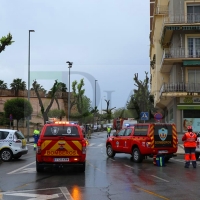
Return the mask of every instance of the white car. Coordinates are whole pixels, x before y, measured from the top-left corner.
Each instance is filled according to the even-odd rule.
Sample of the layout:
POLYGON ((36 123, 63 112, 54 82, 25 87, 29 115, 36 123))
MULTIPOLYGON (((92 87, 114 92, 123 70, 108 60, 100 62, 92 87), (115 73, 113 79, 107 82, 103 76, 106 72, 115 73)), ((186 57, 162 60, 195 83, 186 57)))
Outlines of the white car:
POLYGON ((0 156, 1 160, 7 162, 11 160, 13 158, 17 159, 21 157, 23 155, 28 153, 28 149, 26 144, 26 140, 24 136, 21 132, 17 130, 7 129, 0 129, 0 156))

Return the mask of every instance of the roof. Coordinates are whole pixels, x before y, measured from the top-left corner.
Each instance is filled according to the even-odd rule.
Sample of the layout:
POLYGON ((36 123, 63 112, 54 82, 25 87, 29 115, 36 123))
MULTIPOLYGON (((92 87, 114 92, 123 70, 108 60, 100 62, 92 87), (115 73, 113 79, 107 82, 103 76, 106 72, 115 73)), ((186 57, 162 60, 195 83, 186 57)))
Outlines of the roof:
POLYGON ((19 130, 7 129, 0 129, 0 131, 4 131, 15 132, 19 130))

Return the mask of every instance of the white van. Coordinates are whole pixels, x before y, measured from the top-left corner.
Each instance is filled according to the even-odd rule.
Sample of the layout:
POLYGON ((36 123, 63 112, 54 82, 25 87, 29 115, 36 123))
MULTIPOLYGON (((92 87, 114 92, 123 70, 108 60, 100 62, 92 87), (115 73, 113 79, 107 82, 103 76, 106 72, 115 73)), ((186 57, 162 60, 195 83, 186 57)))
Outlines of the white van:
POLYGON ((125 128, 131 126, 135 126, 133 125, 137 124, 137 120, 136 120, 133 118, 128 118, 128 120, 124 120, 122 126, 122 128, 125 128))

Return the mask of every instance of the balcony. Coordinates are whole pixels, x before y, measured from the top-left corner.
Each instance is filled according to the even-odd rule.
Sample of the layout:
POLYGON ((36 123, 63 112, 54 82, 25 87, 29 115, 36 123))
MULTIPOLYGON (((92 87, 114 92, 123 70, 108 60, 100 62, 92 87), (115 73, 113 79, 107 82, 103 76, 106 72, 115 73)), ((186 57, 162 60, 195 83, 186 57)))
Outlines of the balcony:
POLYGON ((187 24, 200 23, 200 14, 198 13, 199 14, 195 14, 179 15, 174 15, 164 16, 164 24, 187 24))
POLYGON ((189 83, 179 82, 177 83, 164 83, 161 88, 160 91, 160 97, 163 96, 185 96, 189 94, 187 93, 192 94, 190 93, 198 95, 199 92, 200 94, 200 83, 189 83))
POLYGON ((188 14, 186 15, 165 15, 163 21, 160 37, 161 39, 160 41, 162 46, 167 47, 168 47, 171 41, 171 38, 174 31, 199 31, 200 29, 200 14, 188 14))
POLYGON ((159 6, 155 7, 154 11, 155 13, 155 15, 168 15, 169 11, 168 6, 158 5, 159 6))
POLYGON ((161 61, 161 72, 168 72, 170 71, 172 66, 174 63, 183 62, 185 60, 195 60, 200 61, 200 48, 187 48, 189 49, 183 48, 165 48, 163 54, 161 61))

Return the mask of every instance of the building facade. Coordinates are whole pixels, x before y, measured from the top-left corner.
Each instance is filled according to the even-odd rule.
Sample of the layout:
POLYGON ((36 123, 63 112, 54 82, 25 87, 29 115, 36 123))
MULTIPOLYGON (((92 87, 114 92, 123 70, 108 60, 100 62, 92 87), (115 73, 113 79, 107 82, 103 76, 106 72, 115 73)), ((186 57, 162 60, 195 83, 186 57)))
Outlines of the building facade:
POLYGON ((154 105, 164 116, 163 122, 172 122, 176 124, 178 132, 184 132, 188 125, 192 125, 195 132, 200 131, 200 0, 155 0, 154 3, 149 3, 154 5, 152 17, 150 16, 152 23, 150 30, 150 54, 151 94, 154 95, 154 105))

